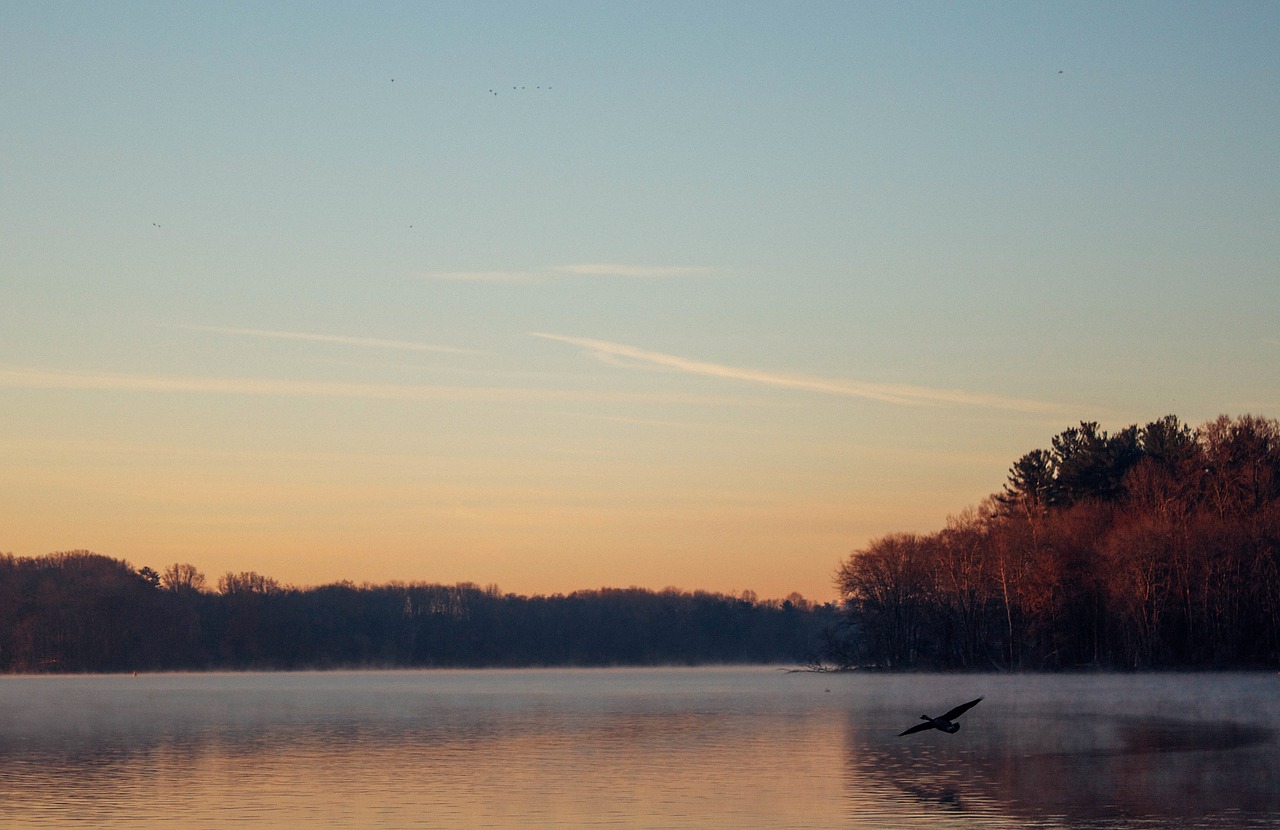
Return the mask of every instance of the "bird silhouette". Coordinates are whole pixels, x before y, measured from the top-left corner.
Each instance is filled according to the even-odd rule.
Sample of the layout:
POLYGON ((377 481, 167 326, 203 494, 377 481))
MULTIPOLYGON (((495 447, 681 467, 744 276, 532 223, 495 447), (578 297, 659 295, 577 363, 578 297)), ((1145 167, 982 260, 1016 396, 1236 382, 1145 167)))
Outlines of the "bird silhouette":
POLYGON ((978 704, 984 697, 980 697, 974 700, 957 706, 942 715, 935 718, 925 715, 920 715, 923 722, 907 729, 898 736, 902 736, 930 729, 936 729, 951 734, 958 732, 961 725, 953 721, 967 711, 978 704))

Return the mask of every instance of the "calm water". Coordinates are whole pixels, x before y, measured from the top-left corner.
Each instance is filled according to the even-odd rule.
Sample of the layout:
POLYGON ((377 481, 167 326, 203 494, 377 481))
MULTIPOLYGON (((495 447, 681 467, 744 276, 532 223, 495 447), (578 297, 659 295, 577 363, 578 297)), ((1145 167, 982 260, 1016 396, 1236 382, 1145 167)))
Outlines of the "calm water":
POLYGON ((615 827, 698 828, 1158 828, 1280 827, 1280 678, 1273 674, 1128 676, 869 676, 798 674, 752 669, 314 673, 0 678, 0 827, 189 828, 615 827), (960 733, 895 736, 925 712, 934 714, 981 694, 987 699, 963 718, 960 733))

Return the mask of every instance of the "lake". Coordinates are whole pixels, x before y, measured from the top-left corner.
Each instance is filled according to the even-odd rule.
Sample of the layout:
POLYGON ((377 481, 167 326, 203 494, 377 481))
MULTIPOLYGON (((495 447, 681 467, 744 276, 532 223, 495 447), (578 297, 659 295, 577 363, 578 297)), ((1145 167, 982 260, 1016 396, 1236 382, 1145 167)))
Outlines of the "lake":
POLYGON ((618 827, 671 828, 1235 828, 1280 826, 1280 677, 1274 674, 1046 675, 921 675, 793 673, 755 668, 354 672, 0 677, 0 828, 191 828, 443 828, 618 827), (935 715, 979 695, 986 699, 962 718, 955 736, 933 731, 897 737, 924 713, 935 715))

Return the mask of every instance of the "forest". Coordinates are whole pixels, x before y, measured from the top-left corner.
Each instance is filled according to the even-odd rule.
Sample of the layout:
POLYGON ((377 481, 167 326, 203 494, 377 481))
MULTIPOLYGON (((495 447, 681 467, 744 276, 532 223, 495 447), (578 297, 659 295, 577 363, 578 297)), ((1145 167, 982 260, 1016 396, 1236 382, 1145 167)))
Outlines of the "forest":
POLYGON ((176 563, 160 571, 82 550, 27 558, 0 554, 0 673, 369 667, 581 666, 736 663, 779 663, 901 670, 995 670, 1273 668, 1280 666, 1280 421, 1248 415, 1219 418, 1193 429, 1172 415, 1110 434, 1091 421, 1067 429, 1014 462, 1001 492, 951 518, 937 533, 886 535, 853 552, 834 575, 842 603, 814 604, 795 594, 782 601, 700 592, 605 589, 544 596, 505 594, 495 586, 421 584, 286 586, 255 572, 226 573, 211 587, 195 565, 176 563))
POLYGON ((783 602, 700 592, 606 589, 551 596, 504 595, 496 586, 412 584, 364 585, 341 583, 306 589, 288 587, 255 572, 227 573, 211 588, 195 565, 177 563, 159 571, 86 551, 73 551, 28 558, 0 555, 0 672, 119 672, 167 670, 574 666, 742 663, 808 663, 816 661, 823 646, 823 632, 837 622, 836 606, 812 604, 796 594, 783 602))
POLYGON ((1274 668, 1280 665, 1280 421, 1253 416, 1221 417, 1194 429, 1172 416, 1109 434, 1090 421, 1053 436, 1050 448, 1030 451, 1013 463, 1002 491, 953 518, 936 534, 888 534, 855 551, 839 568, 835 578, 844 604, 841 623, 830 632, 828 657, 839 665, 898 669, 1043 670, 1086 668, 1274 668))

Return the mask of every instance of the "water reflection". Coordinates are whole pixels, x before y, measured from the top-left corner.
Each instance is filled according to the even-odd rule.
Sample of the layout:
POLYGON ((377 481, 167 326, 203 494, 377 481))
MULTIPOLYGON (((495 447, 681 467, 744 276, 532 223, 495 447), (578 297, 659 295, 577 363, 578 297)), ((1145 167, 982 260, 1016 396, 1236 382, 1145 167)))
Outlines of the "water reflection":
POLYGON ((24 713, 6 704, 0 731, 0 767, 6 770, 0 798, 0 826, 223 827, 237 822, 275 828, 330 826, 395 827, 831 827, 838 819, 838 742, 827 719, 793 698, 776 671, 710 672, 483 673, 375 675, 154 678, 130 687, 101 679, 45 679, 24 713))
POLYGON ((897 826, 1124 827, 1273 827, 1280 812, 1280 763, 1276 751, 1277 732, 1269 723, 1212 714, 1201 717, 1172 717, 1146 712, 1159 710, 1162 687, 1146 698, 1136 689, 1117 697, 1109 679, 1091 693, 1084 685, 1067 694, 1028 677, 1016 689, 1003 679, 991 678, 1017 695, 992 695, 958 734, 951 736, 930 731, 900 739, 894 735, 902 708, 853 711, 845 722, 846 778, 856 811, 881 817, 893 812, 897 826))
POLYGON ((1274 723, 1280 723, 1280 682, 1274 676, 1074 678, 789 675, 762 669, 571 672, 430 672, 270 675, 178 675, 138 678, 0 678, 0 826, 25 828, 296 827, 421 827, 910 828, 1232 828, 1280 826, 1280 767, 1274 723), (901 738, 896 735, 918 715, 985 694, 954 736, 931 731, 901 738))

